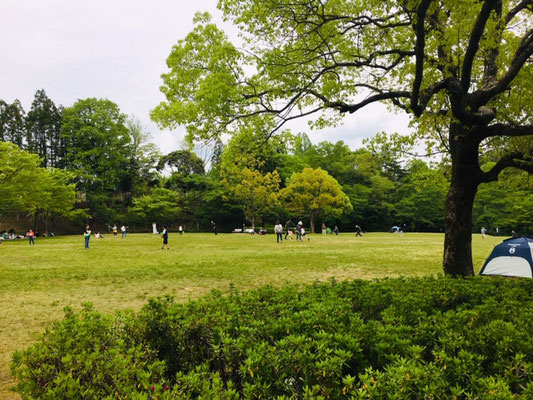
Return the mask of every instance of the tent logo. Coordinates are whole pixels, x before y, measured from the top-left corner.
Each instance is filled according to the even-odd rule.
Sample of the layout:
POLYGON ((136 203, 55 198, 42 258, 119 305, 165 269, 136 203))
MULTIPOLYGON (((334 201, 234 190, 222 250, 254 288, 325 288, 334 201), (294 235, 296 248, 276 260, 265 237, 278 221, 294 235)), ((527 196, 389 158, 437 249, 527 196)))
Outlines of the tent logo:
POLYGON ((520 243, 509 243, 508 245, 510 246, 509 251, 510 254, 514 254, 516 251, 516 247, 520 246, 520 243))

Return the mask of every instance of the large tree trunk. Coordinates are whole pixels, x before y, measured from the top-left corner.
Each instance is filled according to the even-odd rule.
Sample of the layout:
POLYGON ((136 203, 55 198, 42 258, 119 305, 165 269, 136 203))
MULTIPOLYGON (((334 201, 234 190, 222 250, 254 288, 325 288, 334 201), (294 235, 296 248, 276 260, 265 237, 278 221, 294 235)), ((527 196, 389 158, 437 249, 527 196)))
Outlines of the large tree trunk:
POLYGON ((454 276, 474 276, 472 257, 472 212, 474 200, 480 180, 480 171, 478 161, 478 144, 470 138, 473 134, 468 135, 461 131, 461 127, 452 126, 450 130, 450 152, 452 156, 452 175, 450 187, 446 200, 445 237, 443 262, 444 274, 454 276))
POLYGON ((310 216, 310 225, 311 233, 315 234, 315 216, 311 211, 310 216))

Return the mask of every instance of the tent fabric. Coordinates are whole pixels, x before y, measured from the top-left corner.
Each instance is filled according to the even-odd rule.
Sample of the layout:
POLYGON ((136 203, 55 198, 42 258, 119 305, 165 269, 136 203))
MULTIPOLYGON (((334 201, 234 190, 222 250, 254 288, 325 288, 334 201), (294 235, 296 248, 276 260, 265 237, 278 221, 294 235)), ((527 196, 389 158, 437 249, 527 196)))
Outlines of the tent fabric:
POLYGON ((495 247, 490 256, 489 256, 480 272, 480 275, 496 275, 533 278, 533 238, 523 236, 521 237, 504 240, 502 243, 495 247))

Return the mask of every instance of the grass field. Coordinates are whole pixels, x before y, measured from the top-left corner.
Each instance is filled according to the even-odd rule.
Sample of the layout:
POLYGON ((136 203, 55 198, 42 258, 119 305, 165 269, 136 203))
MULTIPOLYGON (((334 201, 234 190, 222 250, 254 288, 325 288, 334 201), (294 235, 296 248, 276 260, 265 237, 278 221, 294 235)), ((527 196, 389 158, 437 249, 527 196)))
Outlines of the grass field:
MULTIPOLYGON (((230 283, 240 290, 254 288, 268 284, 279 285, 289 282, 308 283, 334 278, 338 280, 409 276, 442 275, 443 235, 410 233, 403 236, 385 233, 371 233, 356 239, 352 233, 335 236, 312 235, 309 242, 288 241, 281 244, 276 244, 275 235, 253 236, 242 234, 201 234, 169 235, 170 251, 160 249, 161 238, 148 234, 129 235, 125 240, 108 235, 102 240, 91 239, 91 250, 83 250, 83 236, 75 236, 38 239, 35 247, 29 247, 27 241, 4 242, 0 249, 0 306, 2 321, 0 325, 0 399, 18 398, 7 390, 14 383, 8 372, 12 351, 25 348, 53 321, 62 317, 64 307, 69 304, 78 309, 82 302, 92 302, 97 310, 110 313, 115 310, 128 308, 138 310, 151 297, 170 294, 180 301, 197 298, 213 289, 228 290, 230 283)), ((479 235, 473 235, 474 264, 477 272, 495 244, 501 242, 502 238, 488 237, 483 241, 479 235)))

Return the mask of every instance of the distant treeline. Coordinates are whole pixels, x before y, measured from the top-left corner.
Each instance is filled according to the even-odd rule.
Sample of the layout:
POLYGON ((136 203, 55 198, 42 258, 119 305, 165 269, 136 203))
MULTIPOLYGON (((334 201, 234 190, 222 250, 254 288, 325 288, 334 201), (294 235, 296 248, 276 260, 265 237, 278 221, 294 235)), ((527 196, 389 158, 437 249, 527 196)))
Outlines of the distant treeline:
MULTIPOLYGON (((56 106, 43 90, 38 90, 27 113, 17 99, 10 104, 0 100, 0 142, 13 142, 17 147, 5 145, 0 153, 0 181, 4 194, 0 196, 0 220, 16 215, 30 216, 33 226, 44 231, 58 229, 58 221, 68 219, 71 224, 90 223, 103 228, 120 223, 137 230, 148 230, 153 222, 175 226, 182 225, 187 230, 210 230, 215 223, 221 232, 252 225, 270 227, 277 221, 302 220, 306 226, 337 225, 341 231, 353 231, 355 223, 367 231, 387 230, 393 225, 404 226, 409 231, 443 232, 444 226, 444 204, 449 184, 449 165, 446 159, 430 163, 406 156, 386 145, 387 135, 380 135, 368 146, 353 150, 341 141, 312 144, 306 134, 285 132, 268 139, 252 130, 245 130, 225 144, 220 141, 207 145, 209 155, 201 159, 194 151, 194 146, 162 155, 138 121, 121 113, 119 106, 109 100, 92 98, 79 100, 70 107, 56 106), (15 158, 22 166, 34 163, 43 179, 32 179, 35 174, 13 166, 15 158), (59 192, 63 193, 61 201, 52 197, 59 192), (44 170, 53 171, 52 178, 44 174, 44 170), (27 153, 35 154, 31 160, 24 158, 27 153)), ((513 229, 525 234, 533 225, 533 185, 527 173, 507 169, 499 181, 480 186, 474 208, 474 232, 485 226, 492 232, 508 233, 513 229)), ((493 161, 487 158, 484 162, 488 168, 493 161)))

